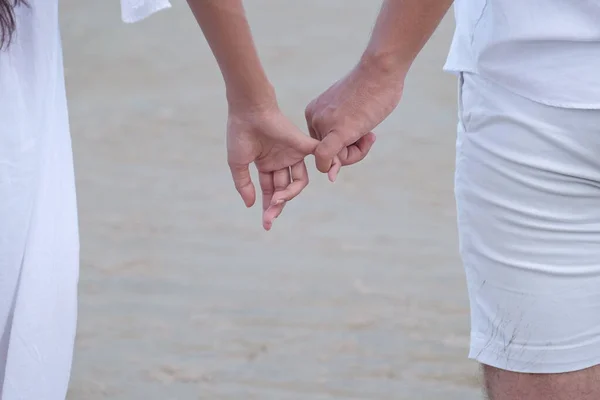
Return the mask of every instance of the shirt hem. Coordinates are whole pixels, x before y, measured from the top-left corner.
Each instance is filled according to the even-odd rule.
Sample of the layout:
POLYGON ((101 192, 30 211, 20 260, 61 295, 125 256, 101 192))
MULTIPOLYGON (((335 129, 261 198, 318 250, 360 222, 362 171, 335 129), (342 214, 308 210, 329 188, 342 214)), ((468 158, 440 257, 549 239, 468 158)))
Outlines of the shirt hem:
POLYGON ((477 75, 519 96, 529 100, 546 106, 569 109, 590 110, 600 110, 600 102, 584 102, 580 103, 578 102, 554 100, 529 94, 525 91, 521 91, 511 86, 505 85, 498 81, 490 77, 479 74, 476 70, 471 68, 453 67, 444 66, 443 71, 457 76, 463 73, 471 73, 477 75))

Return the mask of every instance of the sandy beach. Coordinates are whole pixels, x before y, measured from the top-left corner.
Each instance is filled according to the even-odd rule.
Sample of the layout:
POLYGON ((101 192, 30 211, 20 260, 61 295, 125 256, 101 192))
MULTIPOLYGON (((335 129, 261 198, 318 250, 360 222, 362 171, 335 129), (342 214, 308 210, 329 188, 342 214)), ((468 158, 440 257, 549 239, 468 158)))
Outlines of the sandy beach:
MULTIPOLYGON (((453 32, 453 18, 447 18, 412 69, 400 108, 376 130, 379 139, 366 162, 344 170, 334 185, 316 171, 312 157, 308 159, 311 185, 290 205, 268 234, 261 229, 260 206, 247 211, 233 187, 225 159, 224 135, 226 111, 222 80, 213 58, 184 1, 175 0, 174 7, 134 26, 121 23, 118 1, 61 1, 62 32, 78 190, 82 251, 79 328, 69 400, 327 400, 482 399, 476 363, 468 360, 469 313, 463 271, 458 257, 453 192, 454 147, 456 119, 456 80, 441 70, 453 32)), ((352 67, 363 49, 381 2, 358 0, 311 0, 295 1, 247 0, 247 8, 260 51, 284 111, 304 130, 304 106, 352 67)))

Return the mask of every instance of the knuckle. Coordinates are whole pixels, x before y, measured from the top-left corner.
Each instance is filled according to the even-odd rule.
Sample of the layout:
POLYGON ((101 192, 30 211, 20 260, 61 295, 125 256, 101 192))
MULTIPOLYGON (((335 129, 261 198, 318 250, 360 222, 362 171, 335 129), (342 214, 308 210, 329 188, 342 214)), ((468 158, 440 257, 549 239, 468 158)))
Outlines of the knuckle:
POLYGON ((323 144, 319 144, 321 145, 318 145, 315 151, 315 156, 319 159, 324 159, 329 157, 329 152, 327 148, 323 144))
POLYGON ((356 141, 356 135, 351 131, 344 130, 340 129, 335 129, 330 133, 339 143, 345 145, 343 146, 348 146, 352 144, 356 141))
POLYGON ((357 162, 361 161, 365 159, 368 153, 364 152, 366 153, 363 153, 359 154, 357 158, 356 157, 356 162, 357 162))
POLYGON ((244 191, 248 186, 248 183, 246 182, 238 181, 234 181, 234 185, 237 191, 240 192, 244 191))
POLYGON ((324 136, 327 134, 326 124, 326 118, 321 114, 313 116, 312 122, 313 128, 319 132, 324 136))
POLYGON ((305 117, 306 121, 310 123, 312 122, 313 110, 313 102, 311 102, 305 109, 305 117))

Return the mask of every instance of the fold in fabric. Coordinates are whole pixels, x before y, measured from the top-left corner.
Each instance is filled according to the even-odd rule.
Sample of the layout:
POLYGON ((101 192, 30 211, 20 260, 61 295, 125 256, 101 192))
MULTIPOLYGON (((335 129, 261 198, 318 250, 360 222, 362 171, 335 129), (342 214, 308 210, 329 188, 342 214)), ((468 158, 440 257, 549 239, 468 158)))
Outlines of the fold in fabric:
POLYGON ((171 7, 170 0, 121 0, 121 6, 122 20, 126 23, 134 23, 142 20, 156 12, 171 7))

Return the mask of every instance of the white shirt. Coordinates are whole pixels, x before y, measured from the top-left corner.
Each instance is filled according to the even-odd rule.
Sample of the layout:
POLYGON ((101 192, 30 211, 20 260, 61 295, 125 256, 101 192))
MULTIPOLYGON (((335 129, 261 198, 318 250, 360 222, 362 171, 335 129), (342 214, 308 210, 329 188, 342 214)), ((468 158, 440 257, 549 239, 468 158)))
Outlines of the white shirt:
MULTIPOLYGON (((16 10, 17 29, 10 47, 0 53, 0 398, 7 400, 65 400, 69 380, 77 314, 77 289, 79 258, 78 228, 74 178, 58 17, 58 0, 29 0, 30 7, 19 6, 16 10)), ((168 0, 122 0, 122 19, 127 22, 135 22, 158 10, 169 6, 168 0)))
POLYGON ((456 30, 445 70, 455 72, 473 72, 495 82, 516 93, 535 101, 554 106, 573 108, 600 109, 600 0, 456 0, 454 5, 456 30))

